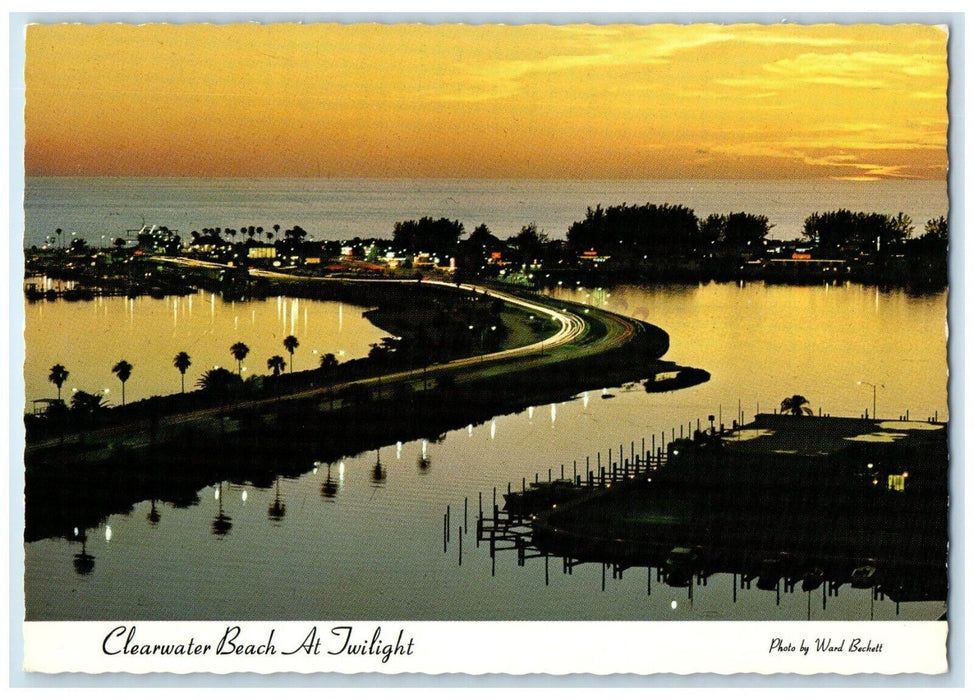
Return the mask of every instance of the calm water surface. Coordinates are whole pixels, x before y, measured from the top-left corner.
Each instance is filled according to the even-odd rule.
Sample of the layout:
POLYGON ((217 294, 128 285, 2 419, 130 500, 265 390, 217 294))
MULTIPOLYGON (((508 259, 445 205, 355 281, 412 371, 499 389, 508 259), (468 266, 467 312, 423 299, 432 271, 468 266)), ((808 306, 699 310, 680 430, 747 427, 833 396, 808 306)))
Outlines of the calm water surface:
POLYGON ((685 205, 701 217, 740 211, 767 216, 772 225, 771 238, 792 239, 800 236, 804 220, 812 213, 842 208, 893 215, 903 211, 911 217, 920 235, 927 220, 948 215, 947 182, 890 180, 870 182, 731 180, 602 180, 598 181, 508 180, 313 179, 32 177, 25 180, 25 245, 41 245, 60 228, 68 238, 74 233, 95 245, 104 245, 145 224, 166 225, 188 240, 191 231, 206 227, 281 226, 282 231, 297 224, 307 230, 312 239, 391 238, 395 222, 428 216, 461 221, 468 233, 483 222, 502 240, 514 235, 531 222, 552 238, 564 238, 570 225, 585 218, 587 207, 643 203, 685 205))
POLYGON ((297 336, 300 343, 293 356, 294 371, 317 368, 321 355, 332 352, 341 362, 367 355, 371 345, 386 335, 361 316, 364 309, 346 304, 282 297, 246 302, 223 301, 219 294, 200 292, 191 295, 164 299, 101 297, 90 302, 42 301, 25 304, 25 389, 28 406, 34 399, 56 397, 56 387, 47 380, 51 366, 60 362, 70 373, 61 395, 68 400, 73 389, 94 393, 105 392, 108 403, 121 404, 121 385, 110 369, 123 358, 134 366, 125 388, 127 403, 151 396, 178 393, 181 376, 172 363, 177 352, 186 351, 193 362, 186 374, 186 390, 193 390, 197 379, 207 370, 220 365, 236 372, 237 366, 229 347, 239 340, 251 349, 243 364, 243 377, 268 374, 267 359, 278 354, 290 365, 292 358, 281 342, 289 335, 297 336))
MULTIPOLYGON (((692 595, 647 580, 646 569, 630 569, 620 581, 609 578, 603 592, 601 569, 583 564, 569 577, 553 559, 547 586, 543 558, 518 567, 513 553, 498 556, 494 573, 485 546, 475 547, 474 526, 479 493, 489 507, 494 492, 551 470, 555 476, 599 452, 670 436, 670 430, 717 412, 728 425, 739 410, 746 416, 776 407, 784 397, 800 392, 825 413, 859 415, 872 406, 872 390, 858 381, 876 383, 879 416, 947 417, 946 294, 918 297, 856 285, 807 287, 713 285, 557 290, 555 296, 595 303, 658 324, 671 334, 670 360, 706 368, 714 379, 698 387, 662 395, 615 388, 609 401, 596 389, 563 404, 541 406, 448 433, 441 441, 397 444, 331 464, 315 464, 315 455, 307 454, 306 474, 262 490, 247 484, 214 484, 200 491, 198 505, 188 508, 145 502, 89 531, 85 552, 94 556, 94 570, 81 576, 72 563, 82 544, 57 538, 25 545, 27 619, 727 619, 934 619, 944 610, 941 603, 903 604, 898 617, 892 601, 872 601, 869 591, 844 588, 822 608, 821 592, 782 594, 756 590, 733 592, 731 576, 717 575, 692 595), (221 511, 232 518, 232 528, 223 536, 213 535, 212 522, 221 511), (452 539, 444 553, 443 516, 451 508, 452 539), (460 537, 466 501, 469 532, 460 537), (418 466, 425 454, 429 468, 418 466)), ((172 299, 160 302, 161 316, 140 325, 144 311, 99 313, 99 302, 60 305, 88 322, 65 327, 113 335, 141 325, 169 330, 172 299)), ((255 309, 270 307, 272 347, 289 325, 278 317, 274 301, 223 308, 239 326, 224 325, 214 346, 222 355, 255 309)), ((150 371, 147 360, 134 360, 133 386, 141 366, 175 387, 178 377, 170 361, 179 344, 160 352, 163 368, 150 371)), ((212 313, 204 298, 194 297, 193 326, 212 313)), ((87 346, 76 332, 75 363, 83 366, 87 346)), ((313 344, 310 330, 295 326, 303 348, 313 344)))

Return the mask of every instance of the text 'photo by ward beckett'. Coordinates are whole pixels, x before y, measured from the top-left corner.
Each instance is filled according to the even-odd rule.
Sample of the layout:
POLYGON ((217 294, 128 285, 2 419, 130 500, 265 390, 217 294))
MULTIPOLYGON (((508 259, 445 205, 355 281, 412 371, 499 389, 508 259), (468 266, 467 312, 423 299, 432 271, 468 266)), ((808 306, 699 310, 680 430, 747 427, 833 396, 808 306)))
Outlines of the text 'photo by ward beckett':
POLYGON ((961 232, 948 199, 948 25, 892 22, 879 15, 865 23, 244 23, 29 23, 24 30, 24 150, 22 258, 23 376, 22 464, 10 468, 23 507, 22 629, 26 672, 661 673, 946 674, 953 569, 948 563, 955 455, 948 392, 948 272, 951 244, 961 232), (538 631, 531 653, 509 642, 526 629, 538 631))

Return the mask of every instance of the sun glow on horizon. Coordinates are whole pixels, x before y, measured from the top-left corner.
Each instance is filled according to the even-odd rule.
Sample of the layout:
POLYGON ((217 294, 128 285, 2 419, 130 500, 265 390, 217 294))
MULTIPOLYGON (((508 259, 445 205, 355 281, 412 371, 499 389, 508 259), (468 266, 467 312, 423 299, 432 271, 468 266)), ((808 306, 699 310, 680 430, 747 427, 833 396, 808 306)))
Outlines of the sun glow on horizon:
POLYGON ((101 175, 612 179, 694 178, 945 179, 947 171, 947 32, 941 27, 919 25, 669 24, 570 25, 240 24, 60 24, 28 26, 26 49, 25 163, 27 175, 101 175))

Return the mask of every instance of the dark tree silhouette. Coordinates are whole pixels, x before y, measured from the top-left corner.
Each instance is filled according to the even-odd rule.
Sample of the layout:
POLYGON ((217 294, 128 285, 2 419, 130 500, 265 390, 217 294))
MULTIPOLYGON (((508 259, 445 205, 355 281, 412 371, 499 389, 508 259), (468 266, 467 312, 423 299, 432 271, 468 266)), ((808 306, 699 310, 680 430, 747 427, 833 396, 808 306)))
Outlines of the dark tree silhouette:
POLYGON ((241 384, 240 378, 225 368, 216 368, 208 370, 197 380, 196 385, 203 391, 224 395, 228 393, 230 389, 241 384))
POLYGON ((249 347, 242 342, 237 342, 231 346, 230 350, 232 355, 238 364, 238 375, 242 375, 242 362, 249 353, 249 347))
POLYGON ((61 401, 61 392, 62 386, 70 374, 62 364, 55 364, 51 369, 48 379, 51 383, 55 384, 58 390, 58 400, 61 401))
POLYGON ((289 335, 282 340, 284 346, 290 355, 290 370, 293 374, 293 357, 295 349, 299 346, 299 340, 293 335, 289 335))
POLYGON ((333 353, 328 353, 321 356, 319 362, 320 368, 330 373, 332 371, 337 368, 339 363, 336 357, 333 353))
POLYGON ((122 385, 122 406, 125 406, 125 385, 128 379, 130 378, 133 367, 130 363, 123 359, 114 365, 112 371, 119 379, 122 385))
POLYGON ((272 374, 276 377, 280 375, 286 367, 286 364, 282 356, 278 355, 274 355, 267 360, 267 368, 272 371, 272 374))
POLYGON ((781 411, 784 413, 790 413, 793 415, 813 415, 812 411, 808 406, 809 402, 804 396, 798 395, 794 395, 784 399, 781 403, 781 411))
POLYGON ((100 394, 93 394, 83 391, 78 391, 73 394, 71 401, 71 409, 79 413, 94 415, 106 407, 103 401, 104 397, 100 394))
POLYGON ((181 375, 181 393, 185 393, 185 376, 186 370, 192 365, 190 357, 185 351, 180 351, 174 358, 173 363, 174 367, 178 369, 181 375))

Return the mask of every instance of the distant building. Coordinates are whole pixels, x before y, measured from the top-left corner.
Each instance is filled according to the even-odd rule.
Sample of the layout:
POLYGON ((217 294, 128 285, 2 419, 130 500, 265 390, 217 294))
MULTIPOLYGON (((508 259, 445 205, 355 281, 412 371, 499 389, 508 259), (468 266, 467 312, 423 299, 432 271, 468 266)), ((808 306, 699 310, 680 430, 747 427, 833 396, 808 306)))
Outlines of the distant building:
POLYGON ((595 265, 606 262, 610 259, 611 256, 605 255, 601 255, 594 249, 590 249, 583 252, 579 257, 579 261, 585 264, 595 265))

